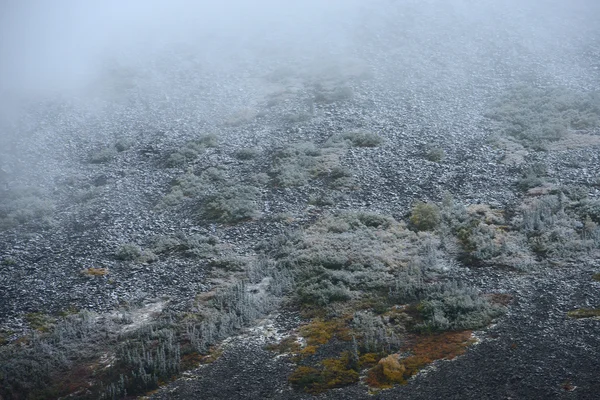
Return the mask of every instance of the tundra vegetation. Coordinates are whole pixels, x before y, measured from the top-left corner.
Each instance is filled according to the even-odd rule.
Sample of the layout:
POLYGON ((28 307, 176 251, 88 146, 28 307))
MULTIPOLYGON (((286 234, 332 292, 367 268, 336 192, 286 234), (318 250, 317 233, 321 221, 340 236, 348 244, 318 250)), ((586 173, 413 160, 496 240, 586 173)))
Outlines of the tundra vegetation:
MULTIPOLYGON (((256 257, 239 257, 215 236, 179 233, 156 236, 143 245, 123 243, 114 251, 114 259, 124 263, 149 263, 164 259, 193 258, 212 267, 216 277, 226 272, 234 277, 197 296, 190 311, 182 312, 166 306, 153 318, 138 325, 135 320, 141 305, 132 305, 106 316, 83 311, 54 315, 35 313, 26 316, 31 332, 12 343, 3 333, 0 370, 1 394, 8 398, 58 397, 73 394, 83 398, 113 398, 144 393, 163 384, 184 370, 218 358, 220 342, 283 305, 300 310, 306 322, 282 342, 269 345, 272 350, 288 354, 297 367, 288 378, 293 387, 314 394, 363 381, 374 391, 401 384, 437 359, 451 359, 463 353, 474 340, 471 331, 484 328, 505 312, 506 304, 501 294, 485 293, 446 276, 445 271, 458 261, 473 266, 503 266, 525 271, 550 259, 559 260, 597 252, 600 247, 600 203, 578 186, 553 186, 540 195, 525 194, 521 203, 510 212, 483 204, 463 205, 445 193, 442 202, 415 202, 405 222, 388 215, 364 211, 325 211, 319 219, 279 235, 259 245, 256 257)), ((196 156, 184 157, 181 166, 189 170, 175 179, 156 209, 179 216, 190 212, 199 221, 240 224, 260 217, 259 200, 264 191, 307 185, 311 180, 338 191, 352 184, 352 172, 341 166, 341 156, 348 146, 367 146, 380 141, 353 135, 331 137, 321 148, 312 143, 295 143, 272 150, 268 179, 254 183, 218 166, 204 166, 196 156)), ((5 227, 48 216, 51 207, 38 205, 37 191, 24 192, 4 204, 5 227)), ((536 187, 543 183, 532 178, 546 174, 544 166, 533 164, 523 174, 534 183, 517 183, 520 189, 536 187)), ((93 279, 108 279, 111 272, 106 268, 89 267, 81 273, 93 279)), ((567 313, 572 318, 598 317, 598 309, 579 309, 567 313)), ((260 155, 253 150, 233 153, 236 159, 251 163, 260 155)), ((327 192, 307 200, 318 205, 333 205, 327 192)))
MULTIPOLYGON (((146 394, 188 370, 219 358, 222 342, 282 307, 300 312, 302 323, 277 343, 270 343, 266 348, 284 354, 296 367, 287 379, 294 388, 314 395, 362 381, 374 392, 402 384, 437 360, 458 358, 475 342, 473 331, 483 329, 505 314, 511 298, 505 293, 486 293, 447 272, 458 266, 525 272, 600 255, 600 199, 591 195, 590 186, 566 185, 554 177, 542 157, 527 159, 516 170, 514 205, 465 204, 448 193, 431 192, 409 202, 386 205, 387 213, 374 206, 339 201, 360 188, 359 166, 353 155, 380 156, 396 138, 390 132, 323 124, 306 133, 301 124, 339 111, 335 107, 362 99, 361 91, 355 89, 357 78, 300 78, 292 71, 279 70, 269 73, 267 80, 284 85, 281 93, 269 97, 266 108, 276 110, 269 115, 281 129, 281 137, 261 139, 261 133, 250 129, 267 114, 243 107, 221 122, 242 140, 226 143, 216 134, 194 133, 182 122, 180 136, 168 145, 139 149, 127 138, 114 135, 112 144, 88 148, 78 161, 97 175, 92 185, 77 187, 61 219, 78 207, 98 215, 97 200, 110 179, 124 178, 129 168, 151 168, 151 186, 139 206, 150 204, 152 219, 177 221, 170 226, 186 226, 187 230, 168 229, 152 235, 128 233, 105 250, 106 261, 72 267, 81 281, 111 285, 118 272, 143 274, 159 262, 176 268, 181 260, 190 261, 206 281, 186 304, 172 304, 165 298, 143 303, 123 302, 117 310, 104 314, 70 308, 54 314, 30 312, 24 316, 25 334, 0 331, 0 399, 78 398, 113 399, 146 394), (309 112, 285 108, 292 94, 301 93, 309 112), (243 242, 251 235, 266 238, 254 247, 243 242), (131 166, 127 157, 143 158, 143 167, 131 166), (249 227, 246 236, 231 234, 241 227, 249 227), (296 80, 311 81, 298 91, 296 80)), ((494 134, 528 149, 544 149, 573 134, 588 133, 600 126, 600 95, 566 88, 512 87, 489 105, 484 124, 494 134)), ((29 233, 54 227, 58 207, 42 189, 13 187, 0 191, 0 231, 29 233)), ((437 144, 423 147, 413 167, 444 168, 452 161, 450 149, 437 144)), ((111 88, 123 102, 139 77, 125 70, 115 74, 111 88)), ((598 318, 599 308, 578 308, 565 313, 570 319, 598 318)), ((26 266, 1 254, 1 268, 12 271, 26 266)), ((352 112, 343 117, 355 122, 352 112)), ((590 278, 599 282, 599 273, 590 278)))

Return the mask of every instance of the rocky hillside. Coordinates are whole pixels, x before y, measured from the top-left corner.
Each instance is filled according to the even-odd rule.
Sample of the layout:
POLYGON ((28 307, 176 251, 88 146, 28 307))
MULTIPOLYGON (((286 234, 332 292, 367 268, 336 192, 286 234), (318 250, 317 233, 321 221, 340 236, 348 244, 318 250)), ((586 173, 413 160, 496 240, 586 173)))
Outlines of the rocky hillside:
MULTIPOLYGON (((157 399, 293 398, 594 398, 599 391, 600 223, 600 49, 583 24, 561 42, 521 36, 526 12, 500 8, 493 16, 476 7, 472 14, 447 14, 438 7, 416 7, 391 7, 365 14, 353 48, 332 47, 320 54, 266 51, 264 43, 245 43, 245 53, 234 47, 215 57, 232 62, 226 67, 189 47, 158 55, 142 69, 116 65, 86 90, 86 97, 54 97, 27 104, 19 118, 4 119, 0 158, 0 398, 128 398, 139 395, 157 399), (480 34, 463 35, 468 26, 480 34)), ((554 26, 555 9, 541 13, 540 29, 554 26)), ((574 21, 581 17, 577 8, 564 18, 574 21)))

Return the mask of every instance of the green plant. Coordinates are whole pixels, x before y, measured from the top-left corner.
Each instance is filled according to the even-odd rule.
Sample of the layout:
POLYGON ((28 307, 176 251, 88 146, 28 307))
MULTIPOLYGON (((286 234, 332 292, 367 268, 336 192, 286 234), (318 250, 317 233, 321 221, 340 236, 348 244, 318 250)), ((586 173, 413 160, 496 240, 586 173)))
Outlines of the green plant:
POLYGON ((358 147, 376 147, 383 143, 383 138, 376 134, 371 132, 363 131, 351 131, 353 132, 348 132, 342 135, 345 140, 349 140, 353 146, 358 147))
POLYGON ((115 255, 117 259, 124 261, 132 261, 138 259, 142 254, 142 249, 136 245, 131 243, 127 243, 120 246, 115 255))
POLYGON ((237 222, 257 218, 260 214, 258 207, 258 203, 260 196, 260 192, 256 187, 244 185, 225 188, 218 193, 208 196, 203 202, 201 206, 201 215, 207 219, 225 222, 237 222))
POLYGON ((443 148, 433 146, 435 147, 430 147, 425 150, 424 157, 428 160, 434 162, 440 162, 443 160, 445 156, 445 152, 443 148))
POLYGON ((570 130, 586 130, 600 126, 600 95, 595 92, 578 92, 562 88, 539 88, 523 86, 518 86, 511 89, 490 107, 487 117, 495 121, 500 132, 513 137, 531 147, 539 146, 548 141, 555 141, 561 139, 570 130))
POLYGON ((244 148, 237 150, 234 154, 235 157, 240 160, 248 160, 256 158, 259 154, 259 150, 255 148, 244 148))
POLYGON ((96 164, 107 163, 111 161, 115 158, 117 151, 112 147, 107 147, 109 148, 104 148, 94 152, 90 154, 89 159, 89 163, 96 164))
POLYGON ((413 207, 409 219, 411 224, 416 230, 421 231, 426 231, 435 229, 439 225, 441 218, 439 209, 436 204, 420 202, 419 200, 413 207))

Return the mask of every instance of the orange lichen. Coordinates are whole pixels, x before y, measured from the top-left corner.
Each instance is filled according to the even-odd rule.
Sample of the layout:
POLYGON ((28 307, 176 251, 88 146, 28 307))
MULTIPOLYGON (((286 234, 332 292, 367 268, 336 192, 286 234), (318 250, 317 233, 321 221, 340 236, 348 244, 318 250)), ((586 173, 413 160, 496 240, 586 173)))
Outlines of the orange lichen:
POLYGON ((108 274, 109 272, 107 268, 99 268, 91 267, 83 270, 82 272, 84 275, 93 276, 104 276, 108 274))
POLYGON ((438 334, 415 337, 413 343, 408 350, 410 350, 412 355, 403 359, 398 359, 396 355, 391 355, 381 359, 376 366, 369 370, 366 381, 369 386, 380 388, 388 388, 397 383, 403 384, 420 370, 434 361, 442 359, 450 360, 464 353, 469 345, 473 343, 471 336, 471 331, 465 331, 461 332, 447 332, 438 334))

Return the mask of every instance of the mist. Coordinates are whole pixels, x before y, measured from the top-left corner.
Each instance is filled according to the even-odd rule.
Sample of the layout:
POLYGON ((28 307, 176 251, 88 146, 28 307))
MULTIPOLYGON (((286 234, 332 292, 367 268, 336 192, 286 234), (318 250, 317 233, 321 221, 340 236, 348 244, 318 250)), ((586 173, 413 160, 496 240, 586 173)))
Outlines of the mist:
MULTIPOLYGON (((265 61, 280 62, 329 56, 340 59, 367 53, 379 57, 393 49, 406 50, 405 59, 414 67, 429 54, 437 52, 442 61, 458 65, 466 71, 473 60, 480 61, 491 56, 501 59, 527 57, 526 53, 540 55, 548 61, 546 68, 554 68, 559 59, 581 55, 580 49, 571 45, 573 39, 584 36, 592 40, 598 8, 596 2, 581 0, 568 3, 548 0, 524 1, 382 1, 368 2, 352 0, 280 2, 275 0, 214 2, 210 1, 93 1, 85 2, 60 0, 55 2, 29 0, 2 2, 0 51, 2 72, 1 89, 16 94, 80 91, 110 63, 144 70, 159 55, 185 48, 214 68, 235 70, 243 60, 248 63, 265 61)), ((176 70, 182 61, 174 57, 172 68, 176 70)))
POLYGON ((597 397, 599 337, 591 320, 597 316, 600 246, 600 6, 599 0, 5 0, 0 2, 0 398, 116 398, 147 394, 155 398, 307 398, 334 388, 339 398, 551 398, 574 389, 580 398, 597 397), (418 371, 443 357, 457 362, 439 363, 413 380, 418 371))

